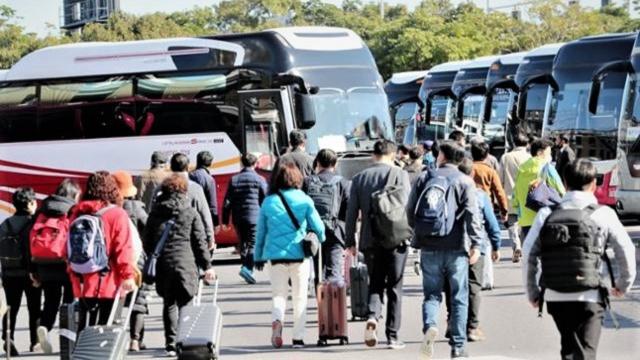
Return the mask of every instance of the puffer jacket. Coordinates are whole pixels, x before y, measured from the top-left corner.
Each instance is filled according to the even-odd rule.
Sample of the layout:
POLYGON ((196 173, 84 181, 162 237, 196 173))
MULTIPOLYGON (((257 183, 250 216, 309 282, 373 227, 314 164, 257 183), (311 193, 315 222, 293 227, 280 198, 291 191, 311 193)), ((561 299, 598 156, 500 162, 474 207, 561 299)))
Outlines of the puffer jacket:
POLYGON ((144 231, 148 217, 147 211, 143 202, 139 200, 132 200, 126 199, 123 204, 123 208, 135 226, 141 236, 144 234, 144 231))
POLYGON ((184 305, 190 301, 197 292, 199 274, 199 270, 206 270, 211 267, 207 239, 203 223, 199 215, 191 205, 186 195, 173 193, 159 197, 148 219, 144 237, 144 249, 147 254, 152 254, 169 219, 174 219, 175 224, 171 230, 158 260, 157 269, 156 291, 163 298, 171 297, 176 299, 180 305, 184 305))
POLYGON ((226 193, 223 208, 223 219, 222 223, 228 225, 230 216, 232 216, 234 224, 257 224, 260 207, 266 196, 268 186, 265 180, 252 169, 248 168, 244 168, 240 173, 232 177, 226 193))
POLYGON ((562 197, 565 193, 565 189, 561 179, 554 167, 549 165, 547 161, 539 157, 533 157, 528 160, 519 168, 515 184, 513 196, 513 201, 514 207, 517 211, 519 225, 523 227, 529 227, 533 224, 536 214, 536 212, 526 207, 526 201, 530 186, 535 181, 541 179, 546 175, 547 184, 558 192, 562 197), (543 168, 547 172, 543 177, 543 168))
MULTIPOLYGON (((41 207, 33 218, 36 219, 41 213, 50 218, 55 218, 64 216, 69 214, 72 208, 76 204, 73 200, 57 195, 51 195, 44 200, 41 207)), ((30 271, 36 274, 38 278, 41 282, 65 282, 69 281, 66 264, 32 264, 30 271)))
POLYGON ((297 189, 290 189, 281 191, 300 225, 300 229, 296 229, 289 216, 279 196, 275 194, 268 196, 263 203, 260 211, 254 255, 255 261, 296 261, 304 259, 303 247, 301 243, 307 232, 314 232, 321 242, 325 242, 325 233, 324 224, 314 206, 313 200, 302 191, 297 189))

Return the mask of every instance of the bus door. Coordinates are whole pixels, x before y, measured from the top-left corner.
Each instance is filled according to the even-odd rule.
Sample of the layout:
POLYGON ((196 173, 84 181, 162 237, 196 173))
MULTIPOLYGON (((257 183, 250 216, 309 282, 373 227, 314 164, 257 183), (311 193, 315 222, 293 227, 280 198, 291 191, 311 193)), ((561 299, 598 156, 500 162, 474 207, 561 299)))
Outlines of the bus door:
POLYGON ((266 90, 251 90, 238 92, 240 102, 239 111, 243 128, 243 138, 242 149, 244 153, 253 153, 258 158, 257 169, 264 174, 271 172, 277 158, 286 144, 286 133, 283 100, 286 95, 285 90, 274 89, 266 90))

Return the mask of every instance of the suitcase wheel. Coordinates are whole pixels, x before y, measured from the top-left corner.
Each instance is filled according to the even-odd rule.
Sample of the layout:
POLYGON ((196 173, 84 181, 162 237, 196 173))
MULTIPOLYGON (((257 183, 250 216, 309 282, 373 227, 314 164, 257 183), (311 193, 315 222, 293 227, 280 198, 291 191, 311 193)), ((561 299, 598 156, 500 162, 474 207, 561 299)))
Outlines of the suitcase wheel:
POLYGON ((340 340, 340 345, 350 344, 349 343, 349 342, 348 338, 343 338, 341 339, 340 340))
POLYGON ((325 347, 328 346, 328 343, 326 339, 319 339, 317 343, 317 345, 321 347, 325 347))

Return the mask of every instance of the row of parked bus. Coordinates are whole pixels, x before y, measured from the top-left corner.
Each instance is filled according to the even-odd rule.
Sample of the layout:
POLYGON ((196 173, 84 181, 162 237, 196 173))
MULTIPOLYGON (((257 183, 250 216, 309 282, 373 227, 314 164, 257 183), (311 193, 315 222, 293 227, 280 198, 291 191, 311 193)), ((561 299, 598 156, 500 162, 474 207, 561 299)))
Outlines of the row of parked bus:
POLYGON ((454 129, 461 129, 471 136, 482 136, 490 146, 493 154, 499 156, 511 148, 511 134, 521 129, 534 136, 552 138, 560 134, 568 134, 577 156, 591 158, 597 166, 599 175, 598 199, 603 204, 615 206, 621 215, 640 215, 640 99, 638 78, 640 73, 640 33, 625 33, 587 37, 563 44, 550 44, 525 52, 483 57, 468 61, 456 61, 437 65, 427 71, 394 74, 385 84, 395 128, 396 141, 410 145, 426 140, 441 139, 454 129))

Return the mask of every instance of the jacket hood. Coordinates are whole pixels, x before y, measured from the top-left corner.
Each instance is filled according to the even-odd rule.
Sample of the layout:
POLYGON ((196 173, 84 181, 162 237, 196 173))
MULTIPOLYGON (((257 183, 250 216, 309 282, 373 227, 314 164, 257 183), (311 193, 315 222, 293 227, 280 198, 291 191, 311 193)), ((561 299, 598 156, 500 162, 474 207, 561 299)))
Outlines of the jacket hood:
POLYGON ((99 200, 86 200, 78 203, 76 207, 74 212, 81 214, 92 214, 97 212, 104 207, 107 206, 103 201, 99 200))
POLYGON ((153 211, 160 214, 171 215, 177 215, 184 210, 190 206, 186 194, 172 193, 165 197, 161 196, 153 207, 153 211))
POLYGON ((73 200, 63 197, 56 195, 51 195, 43 201, 41 209, 42 213, 48 216, 62 216, 68 214, 70 210, 75 204, 73 200))

